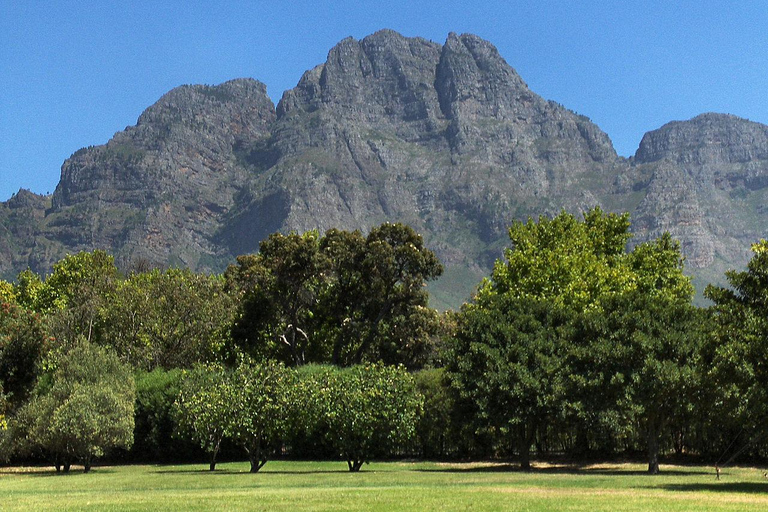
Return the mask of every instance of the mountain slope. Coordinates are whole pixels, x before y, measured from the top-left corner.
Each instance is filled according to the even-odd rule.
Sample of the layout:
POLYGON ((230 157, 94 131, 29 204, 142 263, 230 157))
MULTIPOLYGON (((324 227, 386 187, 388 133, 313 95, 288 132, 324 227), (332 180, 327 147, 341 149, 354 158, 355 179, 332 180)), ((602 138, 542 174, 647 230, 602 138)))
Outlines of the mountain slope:
POLYGON ((361 40, 346 39, 330 50, 326 62, 306 72, 294 89, 285 92, 276 108, 268 98, 263 84, 251 79, 234 80, 218 86, 183 86, 169 92, 141 115, 136 125, 116 134, 106 145, 81 149, 63 164, 61 181, 51 198, 22 192, 0 206, 0 273, 8 279, 27 266, 43 272, 67 252, 99 247, 113 252, 124 269, 138 262, 220 271, 239 254, 258 250, 258 241, 273 231, 339 228, 364 230, 385 221, 405 221, 419 230, 447 267, 446 277, 431 289, 440 306, 455 306, 466 297, 507 243, 506 229, 513 220, 558 213, 562 208, 576 213, 598 204, 608 210, 632 212, 638 242, 668 230, 681 239, 693 271, 704 279, 718 278, 725 266, 741 266, 746 261, 749 243, 760 236, 766 219, 768 127, 730 116, 707 114, 688 121, 671 123, 646 135, 633 159, 618 158, 607 135, 588 119, 536 95, 490 43, 472 35, 450 34, 444 45, 383 30, 361 40))

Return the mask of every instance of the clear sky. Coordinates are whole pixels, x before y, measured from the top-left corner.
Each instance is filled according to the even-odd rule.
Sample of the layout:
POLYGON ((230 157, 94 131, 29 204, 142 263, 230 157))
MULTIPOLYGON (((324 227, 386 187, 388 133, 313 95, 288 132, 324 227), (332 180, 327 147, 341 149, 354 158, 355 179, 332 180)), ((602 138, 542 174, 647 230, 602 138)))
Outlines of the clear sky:
POLYGON ((63 161, 82 146, 103 144, 116 132, 135 123, 141 112, 174 86, 193 83, 216 84, 236 77, 253 77, 265 83, 275 103, 285 90, 295 86, 304 71, 325 61, 328 50, 346 36, 361 38, 385 27, 409 36, 420 36, 442 44, 449 32, 474 33, 492 42, 535 92, 593 119, 611 138, 620 155, 633 155, 643 134, 671 120, 688 119, 702 112, 726 112, 768 124, 768 1, 754 0, 734 2, 704 0, 588 1, 559 0, 501 1, 332 0, 233 1, 93 0, 0 0, 0 201, 23 187, 39 193, 54 192, 63 161))

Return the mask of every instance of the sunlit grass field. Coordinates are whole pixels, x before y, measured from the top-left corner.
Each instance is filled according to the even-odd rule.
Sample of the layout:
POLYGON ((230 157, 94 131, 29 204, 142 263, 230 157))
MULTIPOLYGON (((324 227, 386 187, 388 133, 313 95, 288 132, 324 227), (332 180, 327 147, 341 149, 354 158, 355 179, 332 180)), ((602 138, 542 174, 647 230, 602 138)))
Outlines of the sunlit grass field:
POLYGON ((69 475, 57 474, 50 468, 0 468, 0 510, 181 510, 185 511, 210 510, 346 510, 358 512, 372 510, 500 510, 633 511, 768 510, 768 482, 759 468, 726 468, 717 482, 712 468, 689 466, 662 466, 662 475, 648 476, 640 464, 602 464, 583 466, 537 464, 531 473, 520 472, 514 466, 486 463, 463 464, 419 463, 370 463, 359 473, 348 473, 344 462, 294 462, 272 461, 257 474, 249 474, 247 463, 222 463, 215 472, 208 472, 205 465, 154 466, 148 465, 96 467, 87 475, 77 465, 69 475))

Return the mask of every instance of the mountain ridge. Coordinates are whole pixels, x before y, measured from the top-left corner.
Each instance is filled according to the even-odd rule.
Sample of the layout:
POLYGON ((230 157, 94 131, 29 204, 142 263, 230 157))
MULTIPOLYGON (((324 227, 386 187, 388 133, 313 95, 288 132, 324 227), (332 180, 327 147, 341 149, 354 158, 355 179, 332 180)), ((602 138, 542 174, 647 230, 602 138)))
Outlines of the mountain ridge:
POLYGON ((670 230, 679 239, 698 282, 717 279, 725 268, 742 266, 748 259, 749 244, 761 236, 768 216, 768 126, 725 114, 706 113, 687 121, 674 121, 645 134, 632 158, 618 156, 608 136, 590 120, 534 93, 491 43, 471 34, 449 34, 444 45, 383 30, 359 40, 345 38, 329 51, 327 61, 304 73, 295 88, 285 91, 276 106, 267 95, 265 85, 253 79, 235 79, 216 86, 184 85, 169 91, 140 115, 137 123, 116 134, 107 144, 80 149, 63 163, 61 180, 51 197, 22 192, 0 205, 0 276, 11 278, 26 266, 43 273, 65 253, 100 248, 111 251, 124 269, 139 260, 155 265, 187 266, 197 271, 220 271, 239 254, 257 251, 259 240, 274 231, 340 228, 366 230, 384 221, 407 222, 420 232, 447 266, 446 276, 432 291, 443 306, 457 306, 500 254, 511 222, 533 216, 582 211, 597 205, 611 211, 631 211, 636 244, 670 230))

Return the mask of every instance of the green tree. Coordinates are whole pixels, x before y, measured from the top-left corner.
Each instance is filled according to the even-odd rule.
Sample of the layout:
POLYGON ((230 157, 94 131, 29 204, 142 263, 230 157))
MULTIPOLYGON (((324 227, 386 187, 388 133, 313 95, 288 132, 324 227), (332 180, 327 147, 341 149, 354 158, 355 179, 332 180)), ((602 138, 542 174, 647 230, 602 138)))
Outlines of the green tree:
POLYGON ((375 228, 365 237, 358 231, 351 232, 333 229, 320 238, 315 232, 285 235, 274 234, 262 242, 259 255, 239 256, 237 265, 227 269, 227 281, 242 297, 241 308, 233 329, 233 337, 246 352, 257 358, 276 358, 297 365, 313 362, 326 362, 346 366, 367 361, 380 361, 386 364, 405 364, 410 367, 422 366, 430 355, 439 323, 438 313, 429 308, 425 283, 442 274, 442 267, 432 251, 424 247, 422 238, 406 225, 387 223, 375 228))
POLYGON ((461 401, 474 413, 477 430, 487 430, 494 437, 512 441, 520 457, 522 470, 530 470, 530 453, 536 434, 542 432, 550 424, 563 418, 567 402, 566 385, 569 316, 566 309, 534 297, 514 297, 506 294, 497 296, 484 302, 484 307, 468 307, 461 315, 454 340, 454 357, 449 365, 451 379, 461 401))
MULTIPOLYGON (((37 377, 40 363, 48 348, 48 341, 43 323, 39 315, 12 303, 6 302, 0 302, 0 393, 6 393, 6 407, 14 409, 23 403, 28 397, 37 377)), ((6 413, 6 408, 0 408, 0 414, 6 413)))
POLYGON ((702 365, 700 360, 703 335, 699 326, 703 324, 701 313, 688 302, 634 290, 630 292, 612 297, 604 301, 602 311, 590 314, 585 320, 588 329, 579 333, 589 340, 572 369, 572 375, 582 379, 580 402, 585 410, 598 413, 615 421, 614 428, 626 431, 638 425, 647 450, 649 474, 659 473, 659 456, 662 438, 670 432, 670 428, 676 419, 690 416, 700 394, 702 365))
POLYGON ((239 413, 233 406, 235 402, 235 392, 229 372, 216 363, 206 365, 199 365, 192 369, 184 371, 179 394, 175 404, 175 416, 182 433, 198 443, 209 455, 209 470, 214 471, 218 454, 223 440, 235 417, 239 413))
POLYGON ((270 362, 255 364, 242 360, 233 373, 233 400, 230 405, 236 412, 231 417, 232 421, 227 430, 227 435, 232 438, 244 448, 248 455, 251 473, 258 472, 266 463, 269 456, 280 443, 285 440, 290 432, 295 385, 295 374, 280 363, 270 362))
POLYGON ((422 398, 415 390, 413 378, 401 367, 365 365, 342 369, 335 369, 331 367, 304 374, 305 379, 301 388, 305 394, 301 400, 307 409, 306 415, 315 428, 323 432, 339 454, 346 459, 351 472, 358 472, 363 464, 378 454, 391 452, 406 445, 414 437, 417 420, 422 406, 422 398))
POLYGON ((715 327, 707 343, 705 360, 711 369, 706 378, 709 383, 708 389, 716 390, 715 404, 718 416, 733 417, 749 432, 753 432, 755 437, 766 431, 768 415, 768 372, 765 356, 768 351, 768 241, 761 240, 751 246, 753 255, 745 270, 725 272, 730 287, 708 286, 704 295, 715 303, 712 309, 715 327))
POLYGON ((178 461, 189 457, 197 452, 197 445, 188 440, 179 438, 176 434, 178 428, 174 413, 174 404, 180 392, 183 371, 179 369, 164 370, 156 367, 152 372, 136 371, 136 405, 134 443, 131 452, 135 459, 154 462, 165 461, 178 461))
POLYGON ((103 338, 127 361, 136 367, 147 369, 160 368, 189 368, 196 364, 221 358, 229 342, 229 328, 233 318, 234 300, 226 291, 223 277, 194 273, 187 269, 172 269, 161 271, 155 269, 144 273, 133 274, 117 286, 104 313, 103 338))
POLYGON ((109 297, 113 291, 119 278, 117 269, 112 256, 101 250, 90 252, 82 252, 68 256, 55 264, 52 273, 45 279, 36 296, 35 310, 47 314, 50 328, 60 343, 73 343, 79 336, 100 344, 105 344, 99 336, 103 321, 103 314, 109 297))
POLYGON ((115 354, 81 339, 73 348, 53 359, 50 372, 40 379, 33 397, 20 413, 19 420, 30 448, 41 448, 53 457, 57 471, 63 466, 66 472, 74 461, 80 461, 88 473, 95 457, 101 456, 108 450, 114 448, 130 448, 133 440, 135 393, 134 379, 128 367, 118 359, 115 354))
POLYGON ((453 422, 453 413, 455 409, 454 396, 450 389, 450 384, 444 368, 432 368, 419 371, 413 375, 417 391, 423 398, 423 410, 418 422, 416 432, 422 458, 433 459, 437 457, 445 457, 456 450, 455 429, 453 422))
POLYGON ((319 252, 318 233, 311 231, 300 235, 293 233, 285 235, 276 232, 261 242, 259 254, 237 257, 237 264, 229 267, 226 274, 231 287, 242 295, 242 308, 233 330, 233 336, 249 354, 278 357, 297 366, 323 357, 313 354, 321 350, 311 339, 311 323, 317 298, 325 282, 324 275, 328 266, 327 259, 319 252))
POLYGON ((410 367, 421 366, 429 355, 431 343, 437 331, 439 320, 437 313, 428 307, 428 295, 425 289, 425 283, 442 275, 443 268, 434 253, 425 247, 421 236, 410 227, 399 223, 386 223, 372 229, 365 239, 359 232, 329 230, 320 242, 321 249, 331 262, 333 271, 332 283, 321 303, 324 334, 331 339, 332 351, 330 362, 340 365, 360 364, 364 361, 380 361, 386 364, 405 364, 410 367))
POLYGON ((479 410, 478 416, 492 430, 515 433, 524 468, 535 430, 566 411, 587 424, 612 413, 630 415, 629 409, 646 424, 650 472, 658 471, 658 439, 670 413, 652 398, 657 390, 691 385, 689 370, 696 355, 694 342, 686 337, 686 345, 678 351, 672 349, 690 324, 692 287, 688 278, 683 275, 679 244, 666 234, 627 253, 625 247, 630 237, 628 215, 607 214, 596 208, 584 214, 583 222, 564 212, 554 218, 515 224, 510 228, 511 248, 506 250, 504 259, 496 262, 492 276, 481 284, 475 301, 464 308, 459 318, 452 374, 458 388, 479 410), (577 327, 587 318, 614 328, 587 332, 577 327), (606 378, 618 387, 617 396, 604 393, 606 378), (637 307, 652 324, 632 320, 637 307), (648 317, 647 313, 660 310, 673 316, 648 317), (666 372, 655 380, 652 369, 666 372), (509 396, 506 406, 497 402, 509 396))

